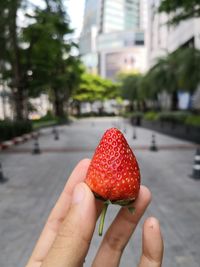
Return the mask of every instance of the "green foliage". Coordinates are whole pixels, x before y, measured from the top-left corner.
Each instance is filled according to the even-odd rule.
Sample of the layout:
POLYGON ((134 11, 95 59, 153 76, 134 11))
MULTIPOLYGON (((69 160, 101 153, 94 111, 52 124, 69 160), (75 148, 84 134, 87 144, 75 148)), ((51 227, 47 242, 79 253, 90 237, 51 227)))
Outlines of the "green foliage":
POLYGON ((123 73, 119 75, 118 78, 120 82, 120 94, 122 98, 128 100, 132 101, 137 100, 141 98, 140 89, 140 84, 142 80, 142 76, 138 74, 123 74, 123 73))
POLYGON ((56 118, 50 110, 48 110, 45 116, 42 117, 38 120, 36 121, 49 121, 57 119, 56 118))
POLYGON ((153 98, 160 92, 164 90, 171 93, 177 90, 178 85, 177 84, 177 76, 176 78, 177 63, 176 58, 170 54, 167 57, 163 58, 159 58, 156 64, 151 68, 147 74, 146 78, 148 83, 150 88, 149 92, 150 94, 153 98))
POLYGON ((34 130, 47 127, 53 126, 59 123, 57 121, 56 119, 51 119, 53 120, 36 120, 32 121, 33 127, 34 130))
POLYGON ((78 56, 71 56, 71 50, 78 46, 66 36, 73 32, 69 24, 69 18, 64 9, 62 0, 45 0, 46 6, 43 10, 40 6, 29 6, 29 0, 6 0, 0 2, 0 29, 1 33, 0 42, 0 71, 3 75, 3 79, 7 81, 9 86, 12 90, 16 117, 21 118, 28 116, 25 111, 29 109, 26 107, 27 97, 37 97, 43 92, 48 92, 54 105, 55 114, 60 117, 64 116, 64 105, 69 98, 75 88, 79 85, 82 68, 80 60, 78 56), (22 28, 17 22, 17 13, 20 11, 27 15, 27 24, 22 28))
POLYGON ((147 120, 152 121, 159 120, 165 122, 182 124, 194 126, 200 126, 200 115, 196 114, 191 114, 190 112, 184 111, 177 111, 159 112, 149 111, 144 114, 144 119, 147 120))
POLYGON ((97 100, 102 101, 115 98, 118 96, 118 85, 109 80, 101 78, 101 77, 97 75, 93 75, 88 73, 84 73, 81 77, 81 80, 80 85, 75 91, 73 95, 73 100, 80 102, 91 102, 91 103, 97 100))
POLYGON ((124 117, 129 118, 133 118, 133 119, 137 118, 142 119, 144 115, 144 113, 140 111, 136 111, 132 112, 128 112, 123 115, 124 117))
POLYGON ((78 46, 73 42, 66 39, 66 35, 70 34, 73 32, 69 25, 69 21, 66 19, 66 15, 62 6, 62 1, 56 1, 56 4, 52 1, 48 1, 49 5, 46 10, 36 10, 34 17, 34 23, 30 24, 23 32, 23 38, 29 45, 28 49, 31 56, 31 61, 30 63, 32 74, 29 80, 29 87, 32 89, 28 92, 33 96, 37 96, 42 91, 47 91, 54 105, 54 112, 57 117, 65 117, 64 110, 64 105, 71 95, 73 91, 79 84, 81 74, 83 71, 79 57, 70 55, 72 49, 78 46))
POLYGON ((169 54, 163 58, 159 58, 157 62, 148 72, 144 77, 141 83, 141 91, 145 91, 148 92, 147 95, 148 98, 154 98, 159 92, 166 91, 171 94, 180 90, 189 91, 187 92, 193 93, 196 89, 200 81, 200 51, 196 49, 192 48, 181 48, 173 53, 169 54))
POLYGON ((180 22, 193 17, 200 17, 200 4, 199 0, 162 0, 158 10, 160 12, 165 12, 168 14, 170 14, 170 18, 169 23, 172 24, 176 24, 180 23, 180 22))
POLYGON ((4 121, 0 121, 0 141, 3 141, 11 139, 15 137, 20 136, 23 134, 28 133, 32 131, 32 123, 29 121, 12 121, 6 120, 4 121))
POLYGON ((196 89, 200 81, 200 63, 199 65, 200 59, 200 51, 194 48, 183 48, 185 49, 180 49, 176 51, 175 60, 176 58, 177 64, 177 68, 175 72, 177 77, 178 85, 179 88, 190 92, 193 93, 196 89))
POLYGON ((190 116, 189 114, 185 121, 186 124, 189 125, 200 127, 200 115, 194 115, 190 114, 190 116))
POLYGON ((185 123, 186 120, 189 114, 188 112, 180 111, 176 111, 172 112, 160 112, 158 115, 158 119, 162 121, 171 122, 181 123, 185 123))
POLYGON ((148 111, 150 112, 146 112, 144 115, 144 119, 150 121, 154 121, 158 119, 158 113, 154 111, 148 111))
POLYGON ((68 123, 69 120, 67 114, 66 116, 61 118, 59 117, 57 117, 49 110, 46 115, 40 118, 41 119, 32 120, 33 128, 35 129, 47 127, 59 124, 63 124, 68 123))

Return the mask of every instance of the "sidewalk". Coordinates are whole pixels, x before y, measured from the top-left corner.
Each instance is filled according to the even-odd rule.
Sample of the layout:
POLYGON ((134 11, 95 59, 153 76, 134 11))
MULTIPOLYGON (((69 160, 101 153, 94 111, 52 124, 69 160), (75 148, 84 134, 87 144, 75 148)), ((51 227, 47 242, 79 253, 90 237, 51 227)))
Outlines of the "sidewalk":
MULTIPOLYGON (((60 139, 55 141, 52 132, 52 128, 48 128, 39 138, 39 142, 42 153, 38 155, 32 155, 33 139, 6 151, 1 151, 0 158, 5 176, 9 178, 8 182, 0 185, 0 248, 1 252, 0 259, 0 266, 12 267, 19 266, 24 266, 32 250, 50 210, 58 197, 63 188, 67 178, 78 161, 86 157, 91 157, 100 138, 105 130, 119 123, 118 119, 104 118, 95 120, 89 119, 79 120, 71 125, 59 127, 60 139)), ((135 151, 141 169, 142 183, 150 187, 153 195, 152 203, 143 219, 150 215, 158 217, 161 223, 165 241, 165 255, 163 267, 199 267, 200 257, 199 253, 200 239, 199 233, 200 209, 199 181, 195 181, 189 177, 192 171, 195 149, 194 144, 159 134, 155 134, 158 146, 166 146, 157 152, 151 152, 148 148, 151 142, 152 132, 141 128, 137 130, 138 139, 133 140, 133 127, 126 123, 126 138, 135 151)), ((141 223, 134 236, 129 243, 122 259, 121 266, 136 266, 140 256, 141 238, 141 223)), ((85 266, 91 266, 92 259, 101 240, 95 232, 85 266)), ((118 207, 109 207, 106 219, 105 230, 116 214, 118 207)), ((121 129, 124 130, 124 126, 120 120, 121 129)))

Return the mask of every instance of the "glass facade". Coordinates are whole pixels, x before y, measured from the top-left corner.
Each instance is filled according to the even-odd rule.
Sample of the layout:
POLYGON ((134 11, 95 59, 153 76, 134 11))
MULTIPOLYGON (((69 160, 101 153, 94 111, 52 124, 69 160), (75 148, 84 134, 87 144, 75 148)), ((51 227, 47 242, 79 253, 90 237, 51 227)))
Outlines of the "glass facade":
POLYGON ((143 8, 140 1, 148 1, 146 0, 86 0, 85 5, 84 21, 79 46, 82 60, 90 72, 94 73, 98 70, 99 74, 104 77, 108 77, 113 79, 117 72, 124 70, 124 71, 128 71, 132 70, 137 71, 143 71, 145 67, 144 55, 145 53, 144 42, 144 31, 140 28, 141 20, 141 8, 143 8))
POLYGON ((92 26, 97 25, 97 17, 98 5, 98 1, 94 0, 86 0, 85 4, 84 19, 82 32, 86 32, 89 31, 92 26))
POLYGON ((134 29, 138 29, 139 27, 139 0, 104 0, 103 2, 102 0, 101 19, 101 24, 100 22, 101 27, 100 32, 103 33, 107 33, 115 31, 122 31, 134 29))
POLYGON ((137 46, 144 45, 144 32, 142 31, 119 31, 121 32, 116 32, 112 33, 102 34, 97 37, 97 50, 99 51, 108 50, 116 48, 123 48, 137 46))

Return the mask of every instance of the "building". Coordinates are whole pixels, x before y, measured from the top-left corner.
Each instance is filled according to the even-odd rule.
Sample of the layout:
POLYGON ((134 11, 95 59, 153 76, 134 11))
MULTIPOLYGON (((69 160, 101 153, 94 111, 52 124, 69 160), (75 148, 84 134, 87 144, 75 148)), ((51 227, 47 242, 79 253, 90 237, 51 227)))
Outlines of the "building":
POLYGON ((98 0, 94 1, 90 0, 86 0, 83 28, 80 39, 80 51, 83 61, 89 70, 89 71, 98 73, 105 78, 115 79, 117 74, 122 71, 133 72, 144 72, 146 69, 146 58, 145 35, 145 28, 147 23, 147 19, 145 19, 147 12, 147 0, 98 0))
MULTIPOLYGON (((148 3, 148 11, 149 9, 148 18, 148 27, 147 31, 148 33, 147 40, 148 68, 152 67, 156 63, 158 58, 166 56, 167 54, 175 51, 181 47, 194 47, 200 50, 200 18, 194 18, 181 22, 176 26, 168 26, 167 22, 171 16, 164 13, 158 13, 157 10, 160 4, 161 0, 150 0, 148 3)), ((187 109, 190 105, 192 100, 192 107, 199 109, 200 107, 200 88, 199 88, 190 102, 190 94, 183 91, 178 92, 178 104, 180 109, 187 109)), ((168 100, 169 96, 163 91, 160 96, 162 98, 163 108, 169 108, 170 104, 168 100), (169 104, 165 105, 166 101, 169 104)))
POLYGON ((200 49, 200 19, 198 18, 189 19, 189 20, 181 22, 178 26, 169 26, 165 23, 169 20, 170 16, 164 13, 160 13, 156 12, 160 4, 161 0, 150 0, 148 3, 148 11, 149 9, 148 18, 148 35, 147 39, 148 57, 148 68, 155 64, 158 57, 164 56, 168 53, 174 52, 176 50, 180 47, 192 46, 200 49))
POLYGON ((100 7, 99 28, 99 33, 109 33, 113 32, 130 30, 139 28, 139 0, 103 0, 105 1, 100 1, 101 3, 100 7))
POLYGON ((98 56, 96 48, 97 27, 99 10, 100 1, 98 0, 86 0, 85 3, 84 17, 82 30, 79 42, 79 48, 82 60, 86 67, 88 68, 89 72, 96 74, 98 71, 98 56))

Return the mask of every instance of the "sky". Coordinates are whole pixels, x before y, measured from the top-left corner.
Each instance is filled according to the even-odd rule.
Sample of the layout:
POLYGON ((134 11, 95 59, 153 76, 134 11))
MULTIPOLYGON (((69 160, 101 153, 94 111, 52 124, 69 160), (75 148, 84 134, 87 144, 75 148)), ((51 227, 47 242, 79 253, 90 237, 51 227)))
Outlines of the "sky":
MULTIPOLYGON (((63 2, 66 7, 68 13, 71 21, 71 27, 75 30, 74 35, 74 37, 79 37, 82 28, 84 11, 85 0, 64 0, 63 2)), ((42 0, 30 0, 30 2, 32 2, 37 5, 44 6, 44 1, 42 0)))
POLYGON ((71 20, 71 25, 75 30, 75 37, 78 37, 80 34, 82 27, 83 22, 84 8, 85 0, 66 0, 64 1, 67 8, 67 10, 71 20))

